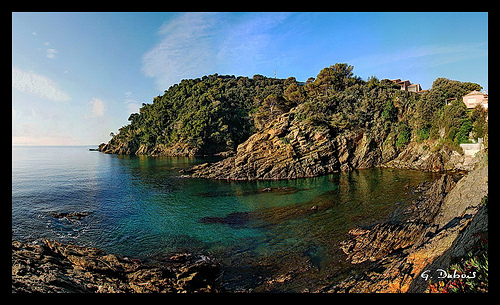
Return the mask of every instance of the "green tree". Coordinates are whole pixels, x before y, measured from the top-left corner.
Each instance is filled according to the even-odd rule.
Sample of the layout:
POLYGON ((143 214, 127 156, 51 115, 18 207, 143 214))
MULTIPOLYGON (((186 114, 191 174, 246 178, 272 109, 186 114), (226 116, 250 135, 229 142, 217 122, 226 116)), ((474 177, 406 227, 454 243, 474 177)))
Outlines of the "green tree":
POLYGON ((340 91, 344 90, 348 87, 353 85, 362 80, 358 77, 354 76, 352 71, 354 67, 345 63, 336 63, 335 65, 322 69, 318 75, 314 83, 318 88, 321 92, 327 95, 329 91, 340 91))
POLYGON ((384 105, 383 111, 382 114, 382 118, 385 120, 393 122, 393 121, 397 120, 397 110, 394 106, 394 104, 392 100, 387 100, 384 105))
POLYGON ((471 114, 472 129, 473 135, 476 140, 479 138, 483 138, 487 129, 487 123, 486 116, 487 118, 487 113, 483 106, 481 105, 477 105, 473 110, 471 114))

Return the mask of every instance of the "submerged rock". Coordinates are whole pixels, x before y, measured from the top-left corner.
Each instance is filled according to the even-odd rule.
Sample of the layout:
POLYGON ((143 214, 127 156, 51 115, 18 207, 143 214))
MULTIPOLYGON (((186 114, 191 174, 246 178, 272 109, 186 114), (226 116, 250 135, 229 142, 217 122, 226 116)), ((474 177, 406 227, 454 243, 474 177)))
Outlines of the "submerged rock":
POLYGON ((235 212, 229 214, 224 217, 204 217, 199 220, 200 223, 212 224, 213 223, 219 223, 229 225, 230 227, 237 228, 245 227, 251 219, 251 213, 249 212, 235 212))
POLYGON ((90 215, 92 213, 90 212, 76 212, 72 213, 62 212, 52 212, 48 214, 54 218, 63 218, 80 220, 82 218, 90 215))

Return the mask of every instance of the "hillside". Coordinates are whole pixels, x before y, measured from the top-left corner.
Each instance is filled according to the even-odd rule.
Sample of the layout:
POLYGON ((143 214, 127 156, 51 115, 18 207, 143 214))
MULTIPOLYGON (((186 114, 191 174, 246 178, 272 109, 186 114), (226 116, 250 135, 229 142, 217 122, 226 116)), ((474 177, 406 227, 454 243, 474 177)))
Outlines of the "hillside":
POLYGON ((284 96, 288 96, 286 91, 298 86, 294 78, 285 79, 274 79, 256 75, 252 78, 245 77, 221 76, 216 74, 195 79, 182 80, 180 84, 175 84, 165 91, 164 95, 155 97, 152 104, 143 104, 139 113, 132 114, 129 118, 130 124, 120 128, 118 133, 105 145, 100 145, 100 150, 106 153, 183 156, 209 155, 221 152, 235 150, 238 144, 244 141, 261 125, 272 119, 277 115, 289 110, 292 104, 291 100, 285 100, 284 96))
POLYGON ((372 77, 365 81, 354 75, 352 66, 339 63, 321 70, 317 77, 308 79, 306 84, 297 82, 295 78, 275 79, 256 75, 252 78, 214 75, 182 82, 169 88, 163 96, 156 97, 151 104, 143 104, 139 114, 130 115, 130 124, 122 127, 107 144, 100 144, 99 150, 106 153, 181 156, 211 155, 223 152, 231 156, 215 164, 204 164, 187 171, 194 176, 223 179, 280 179, 316 176, 340 170, 378 166, 398 167, 434 171, 449 169, 464 162, 459 145, 484 136, 487 146, 487 128, 486 113, 481 106, 469 111, 461 101, 461 97, 473 90, 481 90, 480 84, 437 78, 428 92, 420 94, 400 90, 399 86, 388 80, 382 80, 372 77), (446 106, 446 98, 455 97, 456 101, 446 106))

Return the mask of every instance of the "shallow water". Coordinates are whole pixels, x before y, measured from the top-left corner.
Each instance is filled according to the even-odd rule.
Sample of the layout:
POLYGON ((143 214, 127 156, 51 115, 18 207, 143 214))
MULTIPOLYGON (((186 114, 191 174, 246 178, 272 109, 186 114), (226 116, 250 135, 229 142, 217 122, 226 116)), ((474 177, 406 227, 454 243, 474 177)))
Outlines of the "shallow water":
POLYGON ((119 255, 143 258, 154 258, 178 251, 202 252, 216 257, 225 266, 223 280, 231 290, 280 291, 300 292, 311 291, 334 282, 357 270, 347 263, 338 245, 348 231, 356 226, 366 226, 399 217, 398 212, 416 196, 408 189, 423 181, 436 179, 439 175, 409 170, 385 169, 376 168, 298 180, 237 182, 182 178, 178 171, 183 168, 216 159, 108 155, 88 150, 87 146, 57 147, 27 147, 13 146, 12 154, 12 238, 27 242, 43 237, 85 246, 94 246, 119 255), (78 219, 54 218, 51 213, 90 212, 88 216, 78 219))

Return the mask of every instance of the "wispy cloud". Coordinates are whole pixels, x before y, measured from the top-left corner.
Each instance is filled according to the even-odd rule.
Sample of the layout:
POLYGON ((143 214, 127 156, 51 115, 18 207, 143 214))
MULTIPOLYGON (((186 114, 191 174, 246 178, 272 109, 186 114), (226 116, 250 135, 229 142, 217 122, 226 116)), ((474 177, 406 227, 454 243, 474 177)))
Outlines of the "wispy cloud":
POLYGON ((102 99, 96 98, 94 98, 88 103, 92 105, 92 113, 91 117, 102 117, 104 114, 106 108, 106 104, 102 99))
POLYGON ((213 42, 213 32, 215 23, 214 14, 210 13, 187 13, 163 25, 160 29, 159 34, 163 36, 162 41, 146 53, 143 57, 143 71, 147 76, 155 78, 159 88, 165 89, 169 86, 179 81, 183 78, 199 77, 203 73, 214 68, 214 62, 208 59, 214 57, 213 42))
POLYGON ((17 90, 25 93, 31 95, 35 96, 52 101, 60 102, 61 101, 66 101, 70 100, 70 96, 65 92, 59 89, 56 83, 52 80, 46 76, 37 74, 31 71, 27 72, 22 70, 18 68, 12 67, 12 87, 17 90))
POLYGON ((141 103, 131 98, 133 96, 132 92, 125 92, 126 99, 125 100, 126 107, 129 113, 138 113, 141 106, 141 103))
POLYGON ((51 59, 55 59, 56 55, 58 52, 54 49, 47 49, 46 52, 46 57, 51 59))
MULTIPOLYGON (((51 59, 55 59, 58 52, 56 49, 52 48, 47 48, 46 51, 46 57, 51 59)), ((46 47, 48 47, 52 45, 50 42, 46 42, 42 44, 46 47)))
POLYGON ((371 67, 382 66, 390 64, 399 63, 404 64, 409 66, 416 65, 431 67, 447 64, 480 57, 487 56, 487 46, 483 43, 473 43, 469 44, 463 43, 464 44, 446 45, 437 45, 417 46, 404 49, 396 50, 392 52, 381 54, 375 54, 353 59, 350 61, 356 66, 371 67))
POLYGON ((217 59, 221 62, 231 62, 235 63, 243 61, 250 62, 256 65, 277 60, 279 55, 276 51, 276 40, 279 39, 277 35, 273 35, 271 32, 274 28, 284 22, 289 17, 290 13, 260 13, 247 16, 241 22, 234 24, 227 24, 223 41, 220 42, 220 47, 217 54, 217 59))
POLYGON ((245 14, 237 17, 233 16, 229 17, 224 13, 185 13, 163 24, 158 33, 163 38, 159 43, 143 55, 142 62, 144 75, 155 78, 159 89, 165 89, 185 78, 201 77, 202 75, 216 73, 218 69, 231 64, 237 66, 262 63, 274 59, 264 56, 264 51, 273 41, 272 37, 268 32, 281 23, 288 17, 289 13, 265 13, 245 14))

